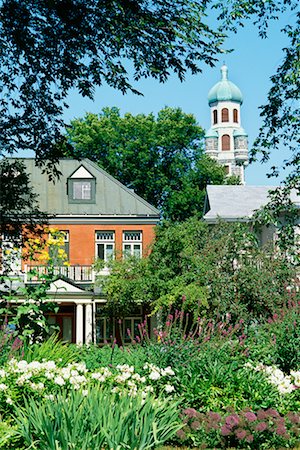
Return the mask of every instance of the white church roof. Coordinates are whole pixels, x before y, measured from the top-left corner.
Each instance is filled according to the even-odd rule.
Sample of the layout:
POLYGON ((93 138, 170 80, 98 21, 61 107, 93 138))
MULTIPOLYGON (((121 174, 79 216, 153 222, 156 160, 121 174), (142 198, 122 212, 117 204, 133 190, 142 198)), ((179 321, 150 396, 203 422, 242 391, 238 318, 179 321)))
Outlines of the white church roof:
MULTIPOLYGON (((227 221, 248 220, 253 216, 254 212, 269 202, 269 191, 275 189, 275 187, 269 186, 256 186, 234 185, 207 185, 206 204, 206 213, 203 219, 209 223, 215 223, 219 218, 227 221)), ((296 191, 291 191, 291 199, 295 204, 300 206, 300 198, 299 194, 297 195, 296 191)))

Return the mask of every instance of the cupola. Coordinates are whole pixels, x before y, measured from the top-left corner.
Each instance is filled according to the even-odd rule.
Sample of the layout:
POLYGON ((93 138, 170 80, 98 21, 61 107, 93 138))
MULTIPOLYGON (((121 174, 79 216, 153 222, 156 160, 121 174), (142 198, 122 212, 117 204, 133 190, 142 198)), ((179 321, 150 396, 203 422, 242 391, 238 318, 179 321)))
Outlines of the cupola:
POLYGON ((240 105, 243 103, 243 99, 242 94, 239 88, 235 84, 228 80, 228 67, 224 64, 221 68, 221 80, 213 86, 210 90, 208 94, 208 102, 210 106, 215 103, 221 101, 229 101, 239 103, 240 105))

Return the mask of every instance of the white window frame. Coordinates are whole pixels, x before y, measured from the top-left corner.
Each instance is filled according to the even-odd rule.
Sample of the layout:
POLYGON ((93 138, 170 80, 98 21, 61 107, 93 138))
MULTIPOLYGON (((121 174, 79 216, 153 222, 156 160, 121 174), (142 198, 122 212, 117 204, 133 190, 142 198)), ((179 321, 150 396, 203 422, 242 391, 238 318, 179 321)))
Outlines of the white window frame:
POLYGON ((73 179, 72 182, 72 199, 75 200, 91 200, 92 198, 92 184, 90 180, 79 180, 73 179), (80 197, 76 196, 76 192, 77 193, 75 189, 76 183, 82 183, 81 188, 80 197))
POLYGON ((139 331, 140 330, 135 330, 135 323, 137 323, 137 328, 142 322, 142 314, 141 312, 140 316, 125 316, 122 321, 122 338, 124 343, 128 343, 132 341, 130 340, 136 339, 136 336, 141 337, 139 331), (126 321, 130 321, 130 327, 126 326, 126 321), (130 333, 129 335, 128 333, 128 328, 130 333))
POLYGON ((109 262, 111 259, 115 259, 115 231, 109 230, 98 230, 96 231, 95 232, 95 253, 96 259, 100 259, 99 256, 98 255, 98 245, 103 245, 104 247, 104 259, 101 259, 102 260, 105 262, 109 262), (112 246, 112 256, 108 255, 108 246, 112 246))
POLYGON ((123 258, 125 258, 129 256, 133 257, 133 256, 141 258, 142 256, 142 231, 138 230, 124 230, 123 233, 123 241, 122 250, 123 258), (135 246, 139 246, 139 255, 135 255, 135 246))

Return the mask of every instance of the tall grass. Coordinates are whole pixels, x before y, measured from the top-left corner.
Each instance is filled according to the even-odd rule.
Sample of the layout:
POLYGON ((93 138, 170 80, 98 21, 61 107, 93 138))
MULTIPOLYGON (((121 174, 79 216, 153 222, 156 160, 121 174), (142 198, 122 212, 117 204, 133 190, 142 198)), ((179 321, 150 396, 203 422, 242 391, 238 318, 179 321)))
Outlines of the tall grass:
POLYGON ((41 404, 32 399, 26 400, 24 409, 16 409, 16 420, 18 429, 16 433, 30 448, 42 450, 91 450, 107 448, 116 450, 125 448, 141 450, 157 447, 173 437, 181 427, 178 416, 178 404, 148 396, 144 399, 139 395, 135 397, 120 395, 99 389, 90 392, 84 397, 80 391, 74 391, 69 395, 63 394, 52 400, 47 400, 41 404))
POLYGON ((41 343, 33 344, 24 344, 23 351, 23 359, 27 361, 27 362, 36 361, 42 362, 44 360, 52 360, 56 362, 57 366, 63 367, 72 362, 77 361, 77 356, 74 350, 70 344, 61 342, 57 335, 53 334, 46 340, 41 343))

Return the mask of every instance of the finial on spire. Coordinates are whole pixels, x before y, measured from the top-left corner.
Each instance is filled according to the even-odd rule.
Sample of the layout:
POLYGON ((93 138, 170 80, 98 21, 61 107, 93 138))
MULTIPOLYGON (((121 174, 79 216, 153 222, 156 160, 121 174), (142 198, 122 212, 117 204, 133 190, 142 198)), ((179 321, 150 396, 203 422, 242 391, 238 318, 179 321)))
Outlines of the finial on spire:
POLYGON ((227 81, 228 79, 228 69, 225 63, 224 62, 221 68, 222 80, 223 82, 224 80, 227 81))

